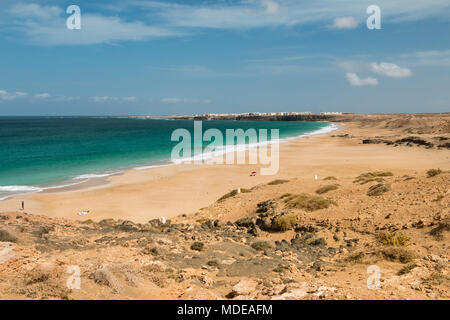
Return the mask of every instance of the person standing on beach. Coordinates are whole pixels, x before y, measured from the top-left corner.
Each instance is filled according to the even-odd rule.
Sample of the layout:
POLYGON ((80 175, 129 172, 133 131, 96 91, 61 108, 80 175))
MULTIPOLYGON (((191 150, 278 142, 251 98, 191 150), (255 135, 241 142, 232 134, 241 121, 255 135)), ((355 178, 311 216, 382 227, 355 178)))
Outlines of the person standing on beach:
POLYGON ((22 210, 24 210, 24 201, 22 201, 21 204, 22 210))

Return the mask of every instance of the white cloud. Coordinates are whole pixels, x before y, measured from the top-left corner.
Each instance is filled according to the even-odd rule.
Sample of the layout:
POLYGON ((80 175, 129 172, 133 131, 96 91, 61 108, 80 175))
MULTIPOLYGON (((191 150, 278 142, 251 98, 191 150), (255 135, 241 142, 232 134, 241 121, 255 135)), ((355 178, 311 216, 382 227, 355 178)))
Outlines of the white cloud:
POLYGON ((266 12, 271 15, 279 13, 280 9, 280 5, 276 2, 275 1, 265 0, 267 1, 263 1, 263 3, 266 7, 266 12))
POLYGON ((36 99, 47 99, 51 96, 47 93, 37 93, 39 94, 35 94, 34 97, 36 99))
POLYGON ((407 68, 402 68, 396 64, 384 62, 378 63, 374 62, 370 64, 372 72, 385 76, 395 78, 403 78, 412 76, 413 74, 411 70, 407 68))
POLYGON ((27 93, 23 92, 11 92, 11 93, 4 90, 0 90, 0 101, 10 101, 27 96, 27 93))
POLYGON ((375 86, 378 84, 378 80, 376 78, 368 77, 364 79, 359 78, 359 76, 355 73, 347 73, 346 76, 348 82, 353 86, 375 86))
POLYGON ((355 18, 351 17, 343 17, 341 18, 336 18, 334 21, 333 25, 331 25, 331 28, 338 29, 353 29, 357 27, 358 23, 358 22, 355 18))

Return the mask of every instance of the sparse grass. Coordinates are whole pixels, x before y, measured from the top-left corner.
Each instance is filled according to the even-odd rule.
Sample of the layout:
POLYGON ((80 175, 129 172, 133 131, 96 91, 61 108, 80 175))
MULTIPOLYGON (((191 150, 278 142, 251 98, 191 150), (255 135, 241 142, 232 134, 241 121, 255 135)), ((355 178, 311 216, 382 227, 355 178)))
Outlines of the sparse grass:
POLYGON ((81 221, 82 224, 94 224, 95 223, 92 219, 88 219, 84 221, 81 221))
POLYGON ((197 251, 203 251, 204 249, 204 243, 200 242, 195 242, 191 245, 191 249, 197 251))
POLYGON ((388 171, 379 171, 375 172, 372 172, 364 173, 358 176, 353 182, 353 183, 357 183, 364 184, 375 181, 380 182, 384 181, 382 177, 388 177, 393 176, 393 173, 388 171))
MULTIPOLYGON (((235 196, 238 194, 238 190, 236 189, 235 189, 224 195, 220 198, 218 200, 219 202, 235 196)), ((252 191, 249 189, 241 188, 241 193, 249 193, 252 191)))
POLYGON ((303 193, 303 194, 291 196, 285 199, 285 201, 290 207, 296 208, 303 209, 307 211, 313 211, 327 208, 331 205, 337 205, 335 201, 318 196, 310 195, 303 193))
POLYGON ((299 221, 297 215, 293 214, 287 214, 276 217, 272 222, 272 229, 275 231, 285 231, 293 229, 298 223, 299 221))
POLYGON ((407 175, 405 175, 402 177, 404 181, 413 180, 411 179, 415 179, 417 178, 407 175))
POLYGON ((0 229, 0 242, 17 242, 17 238, 12 235, 7 231, 2 229, 0 229))
POLYGON ((292 194, 288 193, 283 194, 280 198, 281 199, 282 199, 292 196, 292 194))
POLYGON ((255 242, 250 246, 254 249, 258 251, 263 251, 271 248, 271 246, 268 242, 264 241, 257 241, 259 242, 255 242))
POLYGON ((268 185, 278 185, 283 184, 289 182, 289 180, 277 179, 278 180, 274 180, 268 183, 268 185))
POLYGON ((331 180, 337 180, 337 178, 333 176, 328 176, 323 179, 324 180, 326 181, 331 180))
POLYGON ((197 219, 196 222, 200 223, 200 224, 210 221, 210 219, 206 218, 199 218, 201 219, 197 219))
POLYGON ((397 274, 400 275, 404 275, 410 273, 417 265, 415 263, 411 263, 405 266, 401 269, 399 270, 397 274))
POLYGON ((367 192, 367 195, 370 196, 379 196, 384 193, 390 190, 391 190, 391 188, 389 184, 385 184, 381 183, 376 185, 371 186, 367 192))
POLYGON ((439 169, 431 169, 426 172, 428 178, 436 176, 442 173, 442 170, 438 168, 439 169))
POLYGON ((335 190, 339 188, 339 184, 335 184, 331 185, 328 185, 320 188, 315 191, 318 194, 323 194, 333 190, 335 190))
POLYGON ((377 236, 377 240, 384 245, 395 246, 407 246, 410 239, 408 236, 402 234, 383 232, 385 233, 379 233, 377 236))
POLYGON ((411 251, 404 248, 390 247, 389 248, 385 248, 380 250, 379 253, 386 259, 392 261, 397 261, 403 263, 410 263, 415 257, 414 255, 411 251))

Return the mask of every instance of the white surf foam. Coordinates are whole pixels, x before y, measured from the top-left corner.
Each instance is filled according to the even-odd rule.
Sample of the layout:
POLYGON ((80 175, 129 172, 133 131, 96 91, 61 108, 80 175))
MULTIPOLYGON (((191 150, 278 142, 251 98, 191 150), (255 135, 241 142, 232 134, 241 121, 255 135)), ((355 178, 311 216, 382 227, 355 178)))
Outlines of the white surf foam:
POLYGON ((101 174, 85 174, 74 177, 73 179, 76 180, 90 179, 106 177, 113 175, 115 173, 103 173, 101 174))

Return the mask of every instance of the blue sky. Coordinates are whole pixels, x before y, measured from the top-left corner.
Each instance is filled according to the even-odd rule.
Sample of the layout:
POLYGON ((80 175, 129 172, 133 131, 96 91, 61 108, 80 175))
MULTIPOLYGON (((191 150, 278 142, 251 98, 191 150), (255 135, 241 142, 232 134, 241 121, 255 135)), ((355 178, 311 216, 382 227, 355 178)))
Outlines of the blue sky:
POLYGON ((202 0, 166 1, 129 0, 116 1, 82 0, 51 0, 45 1, 1 0, 0 8, 0 115, 147 115, 272 111, 338 111, 367 113, 386 112, 450 112, 450 2, 446 0, 380 0, 314 1, 292 0, 202 0), (66 8, 73 3, 81 7, 81 30, 67 30, 66 25, 66 8), (366 8, 374 3, 381 8, 381 30, 369 30, 366 26, 366 8))

